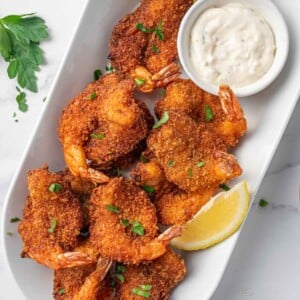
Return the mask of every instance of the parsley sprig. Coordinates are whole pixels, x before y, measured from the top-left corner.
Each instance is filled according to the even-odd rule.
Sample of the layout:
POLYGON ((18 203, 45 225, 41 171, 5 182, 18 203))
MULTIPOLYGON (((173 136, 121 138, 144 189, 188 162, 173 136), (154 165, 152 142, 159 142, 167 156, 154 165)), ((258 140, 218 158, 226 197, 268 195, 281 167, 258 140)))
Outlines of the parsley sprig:
MULTIPOLYGON (((4 60, 9 63, 7 70, 8 75, 10 79, 16 78, 19 86, 33 92, 38 92, 36 72, 39 71, 39 66, 45 62, 43 50, 39 46, 40 42, 48 38, 48 32, 47 27, 43 19, 33 14, 24 14, 22 15, 10 15, 0 19, 0 53, 4 60)), ((25 105, 20 105, 20 101, 24 103, 25 93, 20 91, 19 99, 18 97, 17 100, 21 111, 26 111, 25 105)))

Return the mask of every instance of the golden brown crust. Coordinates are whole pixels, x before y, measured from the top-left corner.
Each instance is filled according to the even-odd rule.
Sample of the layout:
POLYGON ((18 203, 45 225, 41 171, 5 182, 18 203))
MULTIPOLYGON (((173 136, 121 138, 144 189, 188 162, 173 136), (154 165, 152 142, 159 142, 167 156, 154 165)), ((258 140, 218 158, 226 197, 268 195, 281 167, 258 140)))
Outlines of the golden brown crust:
POLYGON ((153 119, 145 105, 138 100, 134 98, 133 89, 134 85, 132 80, 127 79, 125 80, 115 74, 109 74, 97 81, 90 83, 78 96, 74 98, 64 110, 60 119, 59 130, 59 137, 66 150, 73 145, 82 146, 87 157, 95 165, 107 167, 108 165, 112 164, 119 158, 127 154, 136 149, 138 145, 147 135, 152 125, 153 119), (91 134, 103 134, 102 138, 91 137, 91 134))
POLYGON ((75 247, 78 242, 77 238, 83 225, 84 220, 79 201, 72 192, 68 181, 61 175, 49 172, 47 165, 41 168, 29 171, 28 176, 29 195, 26 202, 23 213, 23 218, 18 228, 20 236, 23 240, 23 255, 34 259, 39 263, 44 264, 51 267, 51 257, 57 253, 69 251, 75 247), (54 183, 61 184, 62 188, 58 193, 49 191, 49 186, 54 183), (49 230, 52 218, 56 220, 56 226, 52 234, 49 230))
POLYGON ((91 215, 90 238, 96 249, 99 250, 100 255, 124 262, 139 263, 141 252, 140 254, 141 247, 149 242, 157 236, 158 231, 156 213, 155 208, 143 190, 136 186, 133 182, 123 178, 116 178, 111 180, 106 186, 100 186, 94 190, 91 199, 92 208, 91 215), (140 222, 144 229, 144 236, 137 235, 131 231, 131 227, 134 221, 140 222), (119 213, 112 212, 108 209, 108 205, 112 205, 118 209, 119 213), (127 220, 132 224, 126 227, 122 225, 121 220, 127 220))
POLYGON ((152 74, 156 73, 177 59, 177 48, 176 44, 179 25, 185 13, 192 4, 193 0, 142 0, 140 6, 132 13, 120 20, 113 30, 110 46, 110 55, 112 64, 116 69, 122 73, 127 73, 139 66, 145 66, 152 74), (148 29, 153 29, 157 27, 160 21, 162 21, 162 29, 164 36, 164 40, 160 40, 154 33, 144 33, 136 29, 136 25, 139 23, 143 24, 148 29), (159 49, 159 52, 153 51, 153 44, 159 49))
POLYGON ((168 299, 171 291, 184 278, 186 271, 183 259, 182 259, 170 249, 168 249, 165 254, 149 263, 150 264, 135 266, 130 265, 126 268, 126 272, 124 273, 125 281, 117 291, 117 299, 124 300, 139 300, 142 298, 134 294, 132 290, 135 288, 140 289, 140 285, 151 285, 150 296, 148 299, 155 300, 164 300, 168 299))

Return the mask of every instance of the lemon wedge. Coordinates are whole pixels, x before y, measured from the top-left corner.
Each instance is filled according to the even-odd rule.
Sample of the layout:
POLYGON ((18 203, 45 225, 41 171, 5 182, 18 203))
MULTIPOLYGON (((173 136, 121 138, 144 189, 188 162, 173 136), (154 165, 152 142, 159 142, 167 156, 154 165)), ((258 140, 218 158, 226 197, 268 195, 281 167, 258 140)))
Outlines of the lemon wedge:
POLYGON ((234 186, 233 188, 226 192, 222 192, 213 197, 210 201, 205 204, 193 218, 184 225, 183 232, 181 236, 172 240, 171 243, 174 247, 185 250, 198 250, 207 248, 216 244, 222 241, 234 233, 239 228, 246 216, 249 206, 249 193, 246 181, 242 181, 234 186))

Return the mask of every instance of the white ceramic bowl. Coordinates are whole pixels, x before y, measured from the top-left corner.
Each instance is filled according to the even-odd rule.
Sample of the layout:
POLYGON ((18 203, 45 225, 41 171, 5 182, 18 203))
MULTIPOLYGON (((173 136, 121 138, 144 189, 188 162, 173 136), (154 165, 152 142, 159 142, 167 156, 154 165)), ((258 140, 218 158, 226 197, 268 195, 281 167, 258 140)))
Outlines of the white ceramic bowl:
POLYGON ((274 81, 281 71, 287 59, 289 46, 289 38, 286 24, 281 14, 275 5, 269 0, 198 0, 189 10, 183 19, 180 26, 177 45, 179 54, 179 58, 183 68, 189 77, 199 86, 206 91, 216 95, 218 92, 218 86, 203 81, 196 73, 191 62, 190 55, 190 39, 192 27, 202 12, 209 8, 222 6, 229 3, 241 3, 256 10, 262 14, 269 24, 273 32, 275 38, 276 46, 277 47, 273 63, 268 71, 262 77, 252 84, 234 89, 235 95, 242 97, 255 94, 263 90, 274 81))

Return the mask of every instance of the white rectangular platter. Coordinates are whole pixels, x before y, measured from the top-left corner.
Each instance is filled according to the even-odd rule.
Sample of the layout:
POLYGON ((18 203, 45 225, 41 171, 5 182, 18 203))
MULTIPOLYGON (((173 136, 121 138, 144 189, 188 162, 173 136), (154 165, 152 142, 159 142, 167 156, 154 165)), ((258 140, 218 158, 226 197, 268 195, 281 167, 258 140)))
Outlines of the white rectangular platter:
MULTIPOLYGON (((12 216, 21 216, 27 193, 26 178, 28 170, 38 167, 47 162, 52 170, 59 170, 64 168, 65 164, 63 159, 62 150, 57 137, 57 124, 62 109, 92 78, 93 71, 98 68, 105 69, 108 52, 108 45, 113 25, 124 15, 128 13, 138 4, 138 0, 89 0, 82 15, 77 30, 54 83, 45 108, 11 185, 5 205, 2 228, 2 238, 7 260, 13 275, 26 298, 31 300, 52 299, 52 272, 28 259, 21 259, 20 254, 22 243, 18 237, 8 238, 5 233, 12 230, 12 225, 8 222, 12 216)), ((299 29, 300 1, 294 0, 273 0, 282 13, 287 23, 290 37, 290 49, 287 64, 278 78, 271 86, 261 93, 248 98, 240 99, 248 121, 248 133, 235 152, 244 171, 242 178, 248 181, 253 200, 284 131, 299 96, 300 84, 300 38, 299 29)), ((187 269, 187 276, 172 294, 171 299, 180 300, 209 299, 218 285, 241 231, 239 231, 224 242, 208 250, 192 253, 184 253, 187 269)))

